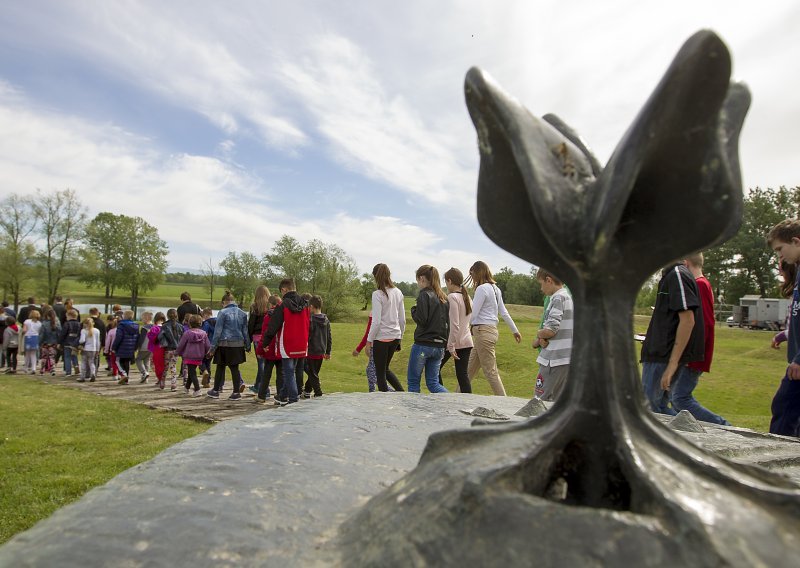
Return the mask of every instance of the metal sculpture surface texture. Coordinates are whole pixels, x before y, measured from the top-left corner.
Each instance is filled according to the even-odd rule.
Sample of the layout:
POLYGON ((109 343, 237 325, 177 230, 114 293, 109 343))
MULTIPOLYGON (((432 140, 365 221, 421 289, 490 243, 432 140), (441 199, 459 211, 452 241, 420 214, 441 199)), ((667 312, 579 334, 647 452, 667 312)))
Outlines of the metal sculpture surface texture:
POLYGON ((644 404, 632 337, 632 306, 644 279, 669 262, 728 239, 740 226, 742 197, 737 140, 751 99, 746 86, 730 82, 731 63, 728 49, 712 31, 699 31, 684 44, 604 169, 575 132, 555 115, 536 118, 476 67, 468 72, 465 84, 466 101, 478 135, 481 162, 478 192, 478 219, 484 231, 498 245, 533 264, 549 269, 568 283, 576 304, 573 355, 566 391, 550 411, 525 422, 433 434, 416 469, 367 504, 340 529, 340 544, 346 564, 393 566, 426 565, 618 565, 775 566, 800 557, 800 492, 789 480, 761 469, 735 464, 696 447, 656 421, 644 404))

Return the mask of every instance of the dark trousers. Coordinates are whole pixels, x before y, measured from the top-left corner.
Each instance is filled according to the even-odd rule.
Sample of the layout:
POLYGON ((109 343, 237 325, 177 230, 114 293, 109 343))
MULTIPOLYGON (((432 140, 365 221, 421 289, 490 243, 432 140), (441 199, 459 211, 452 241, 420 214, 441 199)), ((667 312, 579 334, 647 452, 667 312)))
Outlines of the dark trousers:
POLYGON ((283 382, 281 374, 281 360, 275 360, 263 359, 264 365, 261 382, 259 383, 257 396, 262 399, 266 399, 274 368, 276 371, 276 393, 279 393, 283 382))
POLYGON ((8 347, 6 352, 7 364, 8 368, 14 371, 17 369, 17 363, 18 347, 8 347))
MULTIPOLYGON (((468 367, 470 355, 472 347, 466 347, 468 348, 456 349, 458 359, 454 361, 456 376, 459 386, 460 393, 472 393, 470 380, 468 374, 468 367)), ((443 384, 441 376, 441 370, 445 364, 451 357, 451 353, 446 350, 440 365, 439 384, 443 384)))
MULTIPOLYGON (((225 373, 226 365, 217 364, 215 372, 213 390, 219 392, 225 381, 225 373)), ((239 365, 230 365, 231 374, 233 381, 233 392, 238 394, 242 381, 241 374, 239 369, 239 365)))
POLYGON ((120 370, 122 375, 126 378, 128 378, 130 373, 130 365, 133 358, 120 358, 118 361, 118 366, 120 370))
POLYGON ((378 389, 383 392, 388 391, 387 379, 394 389, 399 392, 405 391, 397 377, 389 368, 392 359, 398 347, 400 340, 396 339, 389 342, 377 341, 373 341, 372 346, 373 359, 375 363, 376 376, 378 389))
POLYGON ((771 407, 772 415, 769 432, 775 434, 789 436, 800 437, 800 380, 790 380, 786 375, 781 382, 778 390, 774 396, 771 407))
POLYGON ((187 389, 191 385, 195 391, 200 390, 200 387, 197 375, 197 369, 198 365, 194 364, 187 364, 188 376, 186 386, 187 389))
POLYGON ((322 392, 319 374, 323 361, 323 359, 312 359, 307 359, 306 371, 308 378, 305 383, 304 392, 308 394, 309 393, 314 392, 316 396, 322 396, 322 392))

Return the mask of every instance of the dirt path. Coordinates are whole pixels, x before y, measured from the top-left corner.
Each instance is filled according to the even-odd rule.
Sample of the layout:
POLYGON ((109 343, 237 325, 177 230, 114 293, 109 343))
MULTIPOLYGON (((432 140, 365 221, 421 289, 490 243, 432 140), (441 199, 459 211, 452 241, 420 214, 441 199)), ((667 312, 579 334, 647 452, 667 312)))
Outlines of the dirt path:
POLYGON ((66 377, 59 371, 56 376, 44 375, 36 375, 37 379, 49 384, 78 389, 98 395, 142 404, 151 408, 178 413, 190 418, 213 423, 219 422, 246 415, 261 410, 274 408, 271 398, 266 405, 254 404, 254 396, 248 388, 242 395, 242 399, 235 401, 227 400, 232 391, 232 382, 229 377, 218 401, 204 396, 207 389, 203 389, 203 395, 195 397, 186 394, 180 384, 177 392, 170 391, 168 386, 163 390, 156 388, 152 374, 147 383, 140 383, 140 374, 132 370, 129 385, 118 385, 116 379, 105 375, 105 371, 101 371, 96 382, 77 383, 76 377, 66 377))

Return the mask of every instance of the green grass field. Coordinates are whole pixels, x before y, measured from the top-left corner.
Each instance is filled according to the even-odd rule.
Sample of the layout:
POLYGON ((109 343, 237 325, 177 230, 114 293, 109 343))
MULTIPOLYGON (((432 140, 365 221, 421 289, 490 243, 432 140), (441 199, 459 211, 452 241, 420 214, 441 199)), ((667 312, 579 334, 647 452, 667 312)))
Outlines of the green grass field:
POLYGON ((46 384, 22 375, 13 376, 3 375, 0 379, 0 504, 0 543, 51 514, 57 509, 77 499, 90 489, 104 483, 121 472, 154 456, 169 446, 206 430, 209 425, 147 408, 133 403, 111 400, 92 394, 46 384))
MULTIPOLYGON (((179 298, 182 292, 187 291, 191 294, 193 301, 205 306, 210 304, 209 294, 206 288, 201 284, 169 283, 165 282, 139 298, 139 305, 154 305, 177 306, 180 302, 179 298)), ((103 296, 105 289, 97 288, 91 288, 73 278, 65 278, 62 282, 59 292, 64 298, 72 297, 76 303, 96 303, 100 305, 107 303, 103 296)), ((119 303, 124 306, 129 304, 130 296, 128 291, 119 289, 108 303, 119 303)), ((217 308, 224 290, 222 286, 215 288, 214 307, 217 308)), ((27 292, 22 297, 27 297, 27 292)))
MULTIPOLYGON (((169 445, 206 430, 207 425, 120 401, 109 400, 90 394, 42 384, 24 377, 1 376, 0 381, 0 503, 0 543, 120 472, 151 457, 169 445)), ((785 350, 777 351, 770 348, 771 333, 718 327, 713 372, 703 375, 695 396, 706 406, 738 426, 764 431, 768 429, 771 399, 785 370, 785 350)), ((534 352, 530 344, 542 313, 540 307, 508 306, 523 336, 522 344, 516 344, 508 328, 501 322, 497 352, 499 369, 509 395, 527 398, 531 396, 537 369, 534 352)), ((360 312, 352 323, 332 323, 333 349, 332 358, 323 364, 321 374, 323 389, 326 393, 366 391, 366 354, 354 358, 351 353, 362 337, 367 318, 367 312, 360 312)), ((413 338, 413 321, 408 326, 401 351, 395 355, 391 368, 405 383, 407 357, 413 338)), ((250 385, 255 377, 256 366, 252 355, 243 367, 243 376, 250 385)), ((444 370, 443 378, 448 389, 452 390, 457 386, 451 362, 444 370)), ((477 394, 491 394, 487 382, 480 374, 474 385, 477 394)), ((645 332, 648 319, 642 316, 634 316, 635 332, 645 332)))

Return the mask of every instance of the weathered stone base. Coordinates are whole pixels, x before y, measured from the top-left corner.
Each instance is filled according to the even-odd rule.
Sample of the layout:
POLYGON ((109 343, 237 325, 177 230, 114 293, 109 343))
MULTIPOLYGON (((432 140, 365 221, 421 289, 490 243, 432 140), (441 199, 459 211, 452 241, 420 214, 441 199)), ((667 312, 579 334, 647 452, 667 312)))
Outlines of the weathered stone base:
MULTIPOLYGON (((482 406, 522 421, 513 414, 528 402, 523 399, 458 394, 436 395, 352 393, 315 399, 221 423, 203 434, 169 448, 151 460, 127 471, 0 547, 0 566, 274 566, 329 566, 344 562, 334 543, 341 524, 370 499, 414 468, 431 432, 468 427, 477 418, 460 412, 482 406)), ((797 440, 702 424, 707 433, 675 432, 720 454, 745 462, 760 464, 784 472, 800 482, 800 444, 797 440)), ((485 418, 479 428, 492 428, 485 418)), ((580 516, 579 509, 569 513, 580 516)))

